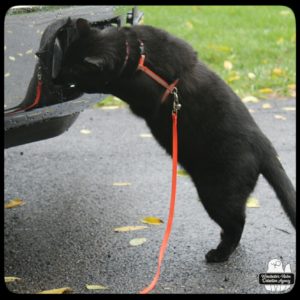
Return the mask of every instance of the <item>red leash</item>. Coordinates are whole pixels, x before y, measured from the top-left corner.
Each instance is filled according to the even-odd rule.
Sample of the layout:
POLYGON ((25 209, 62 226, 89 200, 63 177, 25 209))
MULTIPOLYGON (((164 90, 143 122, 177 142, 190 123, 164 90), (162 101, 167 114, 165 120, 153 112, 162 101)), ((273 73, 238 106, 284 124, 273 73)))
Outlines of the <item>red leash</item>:
POLYGON ((177 121, 177 111, 173 111, 172 116, 173 124, 172 128, 173 133, 172 150, 173 161, 172 178, 172 185, 171 196, 168 221, 165 232, 159 253, 157 271, 150 285, 138 293, 142 294, 146 294, 153 290, 159 278, 160 274, 160 270, 162 263, 163 258, 166 250, 168 241, 171 231, 173 221, 175 206, 176 193, 177 177, 177 170, 178 148, 178 144, 177 121))
POLYGON ((179 80, 180 79, 176 79, 173 83, 169 84, 163 79, 158 75, 151 70, 146 66, 144 64, 145 59, 144 46, 143 42, 139 40, 140 44, 141 54, 137 69, 145 73, 150 77, 157 82, 166 89, 162 97, 161 101, 164 102, 170 94, 174 97, 173 101, 172 122, 172 183, 170 204, 168 220, 166 228, 160 249, 159 253, 157 270, 155 275, 151 283, 145 288, 138 293, 142 294, 146 294, 155 288, 156 284, 158 281, 160 275, 160 271, 162 263, 167 246, 172 227, 174 215, 176 195, 177 177, 178 148, 177 116, 177 113, 181 106, 178 100, 177 90, 176 86, 179 80))

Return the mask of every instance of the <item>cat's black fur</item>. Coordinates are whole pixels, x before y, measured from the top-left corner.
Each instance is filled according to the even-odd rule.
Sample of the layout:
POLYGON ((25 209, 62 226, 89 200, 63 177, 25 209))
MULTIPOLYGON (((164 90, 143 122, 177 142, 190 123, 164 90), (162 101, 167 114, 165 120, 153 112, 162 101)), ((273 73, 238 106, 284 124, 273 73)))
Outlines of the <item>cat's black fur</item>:
POLYGON ((76 24, 81 37, 69 48, 64 60, 61 73, 55 82, 62 83, 75 83, 78 88, 87 93, 110 93, 127 102, 134 113, 145 119, 154 136, 162 147, 171 155, 171 127, 172 95, 164 104, 160 102, 165 89, 144 73, 136 70, 140 55, 139 40, 144 42, 146 56, 145 65, 170 83, 179 77, 178 93, 182 108, 178 113, 179 162, 189 173, 197 189, 200 198, 210 217, 222 228, 221 241, 217 248, 207 252, 206 259, 210 262, 219 262, 227 260, 240 241, 245 221, 245 202, 255 186, 259 175, 263 175, 274 189, 284 209, 295 227, 296 203, 295 189, 286 174, 271 143, 260 130, 245 106, 238 97, 224 81, 197 59, 196 54, 188 44, 162 30, 147 26, 134 26, 130 28, 108 28, 102 31, 90 28, 86 20, 80 19, 76 24), (120 74, 126 55, 126 40, 129 44, 130 54, 125 69, 120 74))

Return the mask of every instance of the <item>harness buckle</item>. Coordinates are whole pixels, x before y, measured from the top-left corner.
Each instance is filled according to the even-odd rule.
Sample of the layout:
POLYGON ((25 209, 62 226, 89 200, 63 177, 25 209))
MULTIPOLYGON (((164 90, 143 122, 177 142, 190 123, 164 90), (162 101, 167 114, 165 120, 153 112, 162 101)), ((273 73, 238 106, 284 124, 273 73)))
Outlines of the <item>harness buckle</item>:
POLYGON ((172 94, 174 98, 173 99, 173 113, 175 113, 175 114, 180 110, 182 106, 179 101, 178 95, 178 91, 176 87, 174 87, 173 91, 170 93, 172 94))

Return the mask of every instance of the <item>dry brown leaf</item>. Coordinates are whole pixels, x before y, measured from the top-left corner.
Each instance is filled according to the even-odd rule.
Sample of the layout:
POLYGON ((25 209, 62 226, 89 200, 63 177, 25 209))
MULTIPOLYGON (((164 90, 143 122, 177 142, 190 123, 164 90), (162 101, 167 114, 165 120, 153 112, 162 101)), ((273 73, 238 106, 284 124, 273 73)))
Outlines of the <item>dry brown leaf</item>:
POLYGON ((6 276, 5 278, 4 276, 5 282, 5 283, 9 283, 21 280, 21 278, 13 276, 6 276))
POLYGON ((16 198, 11 200, 7 203, 6 203, 4 207, 7 208, 13 208, 15 207, 24 205, 25 203, 24 201, 18 198, 16 198))
POLYGON ((132 246, 139 246, 146 242, 148 240, 145 238, 135 238, 131 240, 130 239, 129 244, 132 246))
POLYGON ((64 287, 62 288, 54 289, 42 291, 37 293, 38 294, 63 294, 72 292, 72 289, 69 287, 64 287))
POLYGON ((160 219, 159 218, 152 216, 148 216, 150 217, 146 217, 141 220, 141 222, 148 224, 159 225, 163 223, 165 223, 160 219))
POLYGON ((120 227, 114 228, 115 233, 116 232, 124 232, 133 231, 140 230, 148 228, 147 226, 122 226, 124 227, 120 227))

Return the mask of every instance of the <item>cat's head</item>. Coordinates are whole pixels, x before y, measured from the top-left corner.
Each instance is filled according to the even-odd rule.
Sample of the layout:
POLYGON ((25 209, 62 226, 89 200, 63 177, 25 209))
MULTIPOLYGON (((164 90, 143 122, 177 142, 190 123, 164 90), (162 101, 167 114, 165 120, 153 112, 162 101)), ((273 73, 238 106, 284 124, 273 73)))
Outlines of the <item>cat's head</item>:
POLYGON ((114 29, 100 30, 90 26, 87 20, 83 19, 78 19, 75 25, 78 32, 78 37, 67 49, 62 60, 61 70, 54 79, 54 83, 60 85, 73 85, 82 91, 88 93, 98 93, 102 92, 104 87, 116 76, 116 70, 120 62, 120 60, 116 46, 117 42, 114 38, 114 34, 110 34, 114 29))

